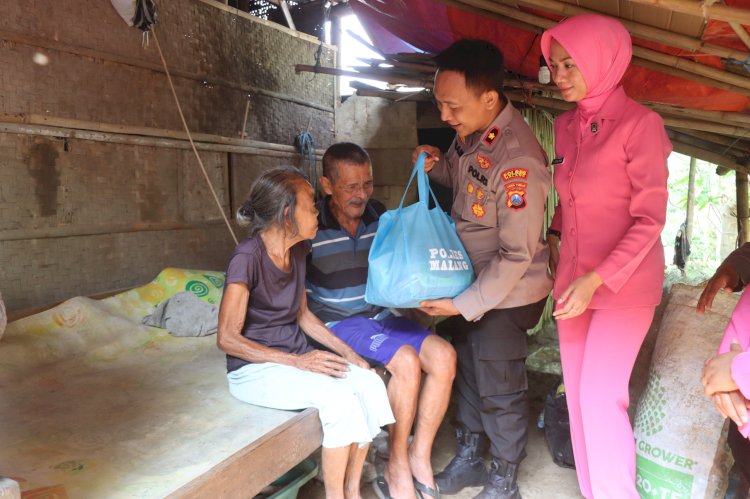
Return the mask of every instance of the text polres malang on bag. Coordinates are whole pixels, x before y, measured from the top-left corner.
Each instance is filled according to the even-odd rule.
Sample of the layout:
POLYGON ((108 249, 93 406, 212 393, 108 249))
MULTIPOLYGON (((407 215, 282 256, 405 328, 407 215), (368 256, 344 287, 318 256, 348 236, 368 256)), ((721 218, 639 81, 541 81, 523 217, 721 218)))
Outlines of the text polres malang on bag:
POLYGON ((429 251, 430 256, 429 261, 429 271, 457 271, 468 270, 469 268, 462 251, 442 248, 430 248, 429 251))

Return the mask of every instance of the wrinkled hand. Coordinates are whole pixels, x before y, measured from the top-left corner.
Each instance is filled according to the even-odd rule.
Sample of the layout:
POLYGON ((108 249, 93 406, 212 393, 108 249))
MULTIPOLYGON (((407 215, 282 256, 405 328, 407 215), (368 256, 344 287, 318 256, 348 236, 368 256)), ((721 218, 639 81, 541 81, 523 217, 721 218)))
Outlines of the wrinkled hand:
POLYGON ((349 371, 348 362, 345 358, 327 351, 317 350, 313 350, 297 357, 295 368, 327 375, 332 377, 341 378, 346 377, 346 372, 349 371))
POLYGON ((437 147, 429 145, 420 145, 413 151, 412 158, 412 163, 416 163, 418 157, 421 152, 426 152, 427 154, 424 164, 425 172, 430 172, 436 162, 440 160, 441 156, 441 151, 437 147))
POLYGON ((350 363, 356 366, 367 370, 371 370, 370 364, 366 361, 354 351, 350 351, 352 352, 345 355, 344 354, 344 358, 350 363))
POLYGON ((711 396, 718 392, 731 392, 739 389, 731 374, 731 366, 732 362, 736 356, 743 352, 741 346, 737 343, 732 343, 729 352, 717 355, 709 359, 705 362, 703 367, 701 381, 704 387, 704 391, 706 395, 711 396))
POLYGON ((720 290, 724 290, 724 292, 729 293, 735 290, 739 285, 739 276, 736 270, 729 265, 723 264, 716 271, 714 275, 710 278, 699 299, 696 308, 698 313, 703 314, 706 309, 711 310, 714 298, 720 290))
POLYGON ((432 316, 451 316, 458 315, 460 313, 453 303, 453 300, 449 298, 442 298, 444 299, 427 300, 420 302, 419 310, 420 310, 432 316))
POLYGON ((601 278, 597 273, 592 271, 581 276, 573 281, 557 301, 558 309, 552 314, 556 319, 561 320, 570 319, 582 314, 587 308, 595 292, 603 282, 601 278))
POLYGON ((560 254, 559 243, 560 245, 560 239, 556 236, 552 234, 548 234, 546 238, 549 248, 549 268, 553 279, 557 278, 556 277, 556 270, 559 262, 560 254))
POLYGON ((738 427, 748 423, 748 409, 750 409, 750 402, 738 391, 732 391, 730 392, 717 392, 712 397, 718 411, 725 417, 732 419, 738 427))

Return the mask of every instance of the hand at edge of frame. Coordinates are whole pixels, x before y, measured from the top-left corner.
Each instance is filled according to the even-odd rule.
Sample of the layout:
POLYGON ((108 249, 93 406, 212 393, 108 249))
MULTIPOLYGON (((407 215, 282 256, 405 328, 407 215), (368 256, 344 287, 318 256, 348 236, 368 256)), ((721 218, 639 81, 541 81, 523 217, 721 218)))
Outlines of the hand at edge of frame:
POLYGON ((710 278, 701 294, 697 303, 696 310, 699 314, 703 314, 707 310, 711 310, 715 297, 721 289, 726 293, 732 293, 739 285, 739 275, 735 269, 731 266, 723 263, 716 271, 714 275, 710 278))

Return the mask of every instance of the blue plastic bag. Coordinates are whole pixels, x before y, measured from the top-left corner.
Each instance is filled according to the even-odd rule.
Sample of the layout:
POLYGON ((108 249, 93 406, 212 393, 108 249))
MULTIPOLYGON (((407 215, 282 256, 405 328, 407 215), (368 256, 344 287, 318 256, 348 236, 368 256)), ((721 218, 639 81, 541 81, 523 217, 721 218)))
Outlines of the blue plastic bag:
POLYGON ((454 222, 438 205, 424 169, 424 161, 426 154, 422 153, 417 160, 399 207, 385 212, 381 217, 369 254, 369 263, 365 299, 369 303, 385 307, 414 308, 423 300, 457 296, 474 281, 474 271, 467 254, 456 232, 454 222), (404 198, 416 176, 420 201, 410 206, 403 208, 404 198), (429 196, 435 200, 435 208, 429 209, 429 196))

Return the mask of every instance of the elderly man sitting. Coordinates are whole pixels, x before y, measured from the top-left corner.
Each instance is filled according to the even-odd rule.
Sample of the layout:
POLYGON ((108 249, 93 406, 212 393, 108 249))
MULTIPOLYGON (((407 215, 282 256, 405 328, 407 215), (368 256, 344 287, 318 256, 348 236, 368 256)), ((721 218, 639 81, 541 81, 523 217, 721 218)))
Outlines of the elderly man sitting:
POLYGON ((310 309, 359 355, 382 363, 392 376, 388 386, 388 394, 396 422, 390 429, 390 457, 383 475, 373 483, 378 497, 414 498, 416 489, 423 495, 437 496, 430 459, 433 442, 448 405, 456 367, 455 350, 445 340, 405 318, 393 316, 388 310, 366 303, 364 298, 368 269, 368 256, 380 215, 386 210, 380 202, 370 199, 373 191, 373 179, 370 158, 360 146, 350 143, 339 143, 330 147, 324 155, 322 184, 327 196, 317 204, 319 228, 309 255, 306 280, 310 309), (416 421, 413 443, 408 444, 409 433, 416 421), (426 376, 420 390, 423 371, 426 376))

